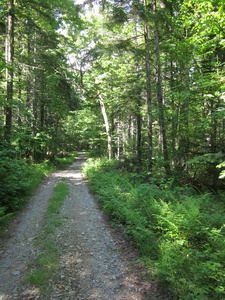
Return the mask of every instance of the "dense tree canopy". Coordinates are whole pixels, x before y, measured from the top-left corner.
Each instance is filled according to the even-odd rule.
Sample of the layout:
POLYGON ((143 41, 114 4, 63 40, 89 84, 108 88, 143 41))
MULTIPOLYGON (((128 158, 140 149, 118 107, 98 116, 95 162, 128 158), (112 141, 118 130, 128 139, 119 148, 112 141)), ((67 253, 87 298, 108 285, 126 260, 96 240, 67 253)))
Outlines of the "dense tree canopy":
POLYGON ((68 79, 67 62, 64 46, 67 42, 65 38, 60 32, 65 22, 71 22, 67 25, 76 34, 81 23, 78 13, 78 7, 74 5, 73 1, 3 1, 1 8, 1 57, 6 59, 1 61, 1 105, 2 109, 1 114, 1 132, 2 140, 15 146, 21 151, 21 155, 28 157, 39 158, 44 157, 48 151, 52 153, 59 150, 56 146, 63 142, 62 122, 65 118, 70 110, 74 110, 78 102, 74 88, 68 79))
POLYGON ((145 169, 148 173, 159 172, 168 176, 182 174, 184 178, 215 185, 221 170, 215 167, 224 160, 225 137, 224 132, 225 97, 224 56, 225 38, 224 34, 225 20, 224 5, 222 0, 215 1, 205 0, 196 2, 191 0, 175 1, 140 0, 126 1, 105 1, 99 6, 93 2, 77 6, 72 0, 63 1, 33 0, 1 0, 0 14, 1 18, 1 99, 0 133, 2 142, 12 146, 19 150, 21 156, 36 159, 43 159, 48 155, 53 156, 57 153, 74 149, 94 150, 98 155, 131 160, 138 169, 145 169))

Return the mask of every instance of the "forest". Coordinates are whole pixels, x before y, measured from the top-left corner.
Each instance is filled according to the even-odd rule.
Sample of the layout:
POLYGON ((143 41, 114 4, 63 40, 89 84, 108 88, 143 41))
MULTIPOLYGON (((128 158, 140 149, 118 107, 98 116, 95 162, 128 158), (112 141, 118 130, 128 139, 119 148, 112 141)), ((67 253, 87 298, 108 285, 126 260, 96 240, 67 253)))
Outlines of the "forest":
POLYGON ((160 286, 167 291, 167 299, 214 299, 225 299, 225 268, 225 193, 224 188, 225 162, 225 4, 223 0, 110 0, 78 2, 71 0, 0 0, 0 223, 4 224, 25 202, 46 173, 69 164, 74 160, 74 151, 86 151, 89 155, 84 171, 103 208, 112 217, 112 225, 124 227, 127 235, 139 247, 141 259, 151 271, 151 277, 157 278, 160 286))

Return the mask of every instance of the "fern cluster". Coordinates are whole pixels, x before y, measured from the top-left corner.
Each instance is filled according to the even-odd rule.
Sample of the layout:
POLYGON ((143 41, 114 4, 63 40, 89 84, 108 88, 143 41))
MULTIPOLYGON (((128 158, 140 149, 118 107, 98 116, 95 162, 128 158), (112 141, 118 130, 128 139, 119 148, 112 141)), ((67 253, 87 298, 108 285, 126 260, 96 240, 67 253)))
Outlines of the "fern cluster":
POLYGON ((199 193, 188 187, 176 187, 172 189, 163 185, 143 183, 139 180, 134 180, 130 173, 121 173, 118 167, 118 162, 102 160, 89 160, 85 166, 84 171, 91 184, 92 191, 96 193, 106 212, 110 214, 114 223, 123 224, 126 231, 140 250, 140 253, 154 270, 154 274, 158 279, 161 285, 169 289, 173 299, 225 299, 225 278, 224 274, 225 260, 225 228, 224 221, 225 213, 224 194, 214 196, 212 193, 199 193))

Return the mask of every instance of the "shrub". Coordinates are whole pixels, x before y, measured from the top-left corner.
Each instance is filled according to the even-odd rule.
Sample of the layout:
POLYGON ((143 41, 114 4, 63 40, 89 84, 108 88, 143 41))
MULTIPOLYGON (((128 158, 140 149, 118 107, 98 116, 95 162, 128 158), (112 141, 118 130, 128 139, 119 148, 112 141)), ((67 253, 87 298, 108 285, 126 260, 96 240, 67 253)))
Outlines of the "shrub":
POLYGON ((6 209, 6 211, 10 211, 12 212, 17 210, 21 205, 22 199, 28 187, 28 182, 26 176, 26 167, 24 161, 16 159, 16 151, 10 150, 2 150, 0 153, 0 183, 1 181, 0 190, 0 207, 4 206, 6 209))

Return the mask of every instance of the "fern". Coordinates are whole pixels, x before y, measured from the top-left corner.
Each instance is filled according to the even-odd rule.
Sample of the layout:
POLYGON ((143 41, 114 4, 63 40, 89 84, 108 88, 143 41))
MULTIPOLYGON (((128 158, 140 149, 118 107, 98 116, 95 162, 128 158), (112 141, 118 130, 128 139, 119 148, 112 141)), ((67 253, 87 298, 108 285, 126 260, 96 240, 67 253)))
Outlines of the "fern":
POLYGON ((145 256, 145 261, 154 262, 155 269, 154 273, 161 284, 167 286, 174 298, 183 299, 225 299, 225 293, 224 288, 225 284, 224 270, 225 266, 225 228, 224 224, 225 214, 224 192, 217 196, 207 192, 202 194, 187 186, 170 188, 175 184, 140 184, 138 176, 119 172, 118 162, 96 160, 98 161, 90 161, 90 165, 86 165, 86 173, 94 190, 106 211, 116 223, 122 224, 128 234, 140 250, 141 255, 145 256))
POLYGON ((13 215, 13 213, 6 213, 6 207, 0 207, 0 227, 1 227, 7 223, 13 215))

